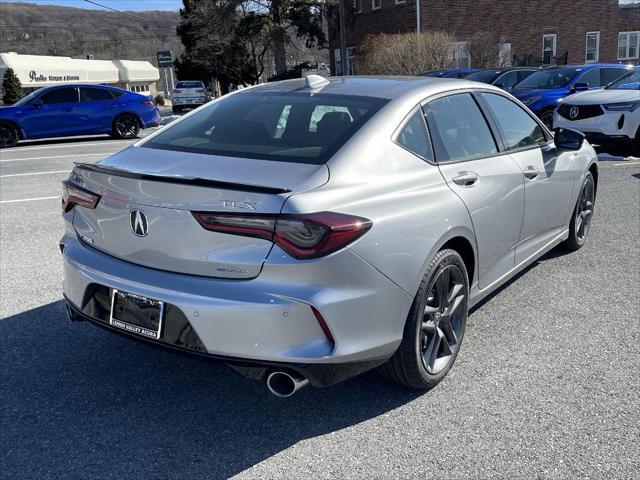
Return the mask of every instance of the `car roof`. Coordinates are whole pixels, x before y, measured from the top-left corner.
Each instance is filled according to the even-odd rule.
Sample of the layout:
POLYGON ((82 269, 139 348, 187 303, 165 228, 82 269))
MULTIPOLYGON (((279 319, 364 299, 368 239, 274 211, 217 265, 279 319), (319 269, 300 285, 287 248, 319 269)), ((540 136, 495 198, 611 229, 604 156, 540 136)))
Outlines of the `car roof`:
MULTIPOLYGON (((295 79, 263 84, 245 89, 254 93, 292 93, 301 92, 372 97, 392 100, 411 93, 427 90, 429 95, 456 89, 473 88, 479 88, 478 83, 455 78, 408 76, 346 76, 344 77, 326 77, 329 83, 317 88, 307 87, 305 79, 295 79)), ((490 88, 489 84, 482 87, 490 88)))
POLYGON ((576 64, 558 65, 545 67, 543 70, 548 70, 564 68, 589 69, 600 67, 600 68, 605 67, 610 67, 623 68, 630 69, 632 66, 626 64, 614 63, 591 63, 589 64, 576 64))

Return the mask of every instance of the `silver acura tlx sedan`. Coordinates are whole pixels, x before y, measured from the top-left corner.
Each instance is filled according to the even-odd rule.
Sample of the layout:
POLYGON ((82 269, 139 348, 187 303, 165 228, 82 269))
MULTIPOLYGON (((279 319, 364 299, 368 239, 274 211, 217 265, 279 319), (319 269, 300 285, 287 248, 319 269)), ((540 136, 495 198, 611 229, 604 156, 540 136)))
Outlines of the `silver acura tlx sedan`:
POLYGON ((375 367, 387 378, 416 389, 432 388, 448 373, 460 349, 469 308, 559 243, 573 251, 583 246, 592 220, 598 177, 596 154, 579 132, 559 128, 553 136, 529 110, 502 89, 469 81, 418 77, 309 78, 262 85, 229 94, 198 109, 126 149, 95 164, 77 164, 62 189, 66 232, 60 244, 64 259, 64 292, 70 316, 140 340, 222 361, 246 377, 265 380, 271 392, 286 397, 305 385, 328 386, 375 367))

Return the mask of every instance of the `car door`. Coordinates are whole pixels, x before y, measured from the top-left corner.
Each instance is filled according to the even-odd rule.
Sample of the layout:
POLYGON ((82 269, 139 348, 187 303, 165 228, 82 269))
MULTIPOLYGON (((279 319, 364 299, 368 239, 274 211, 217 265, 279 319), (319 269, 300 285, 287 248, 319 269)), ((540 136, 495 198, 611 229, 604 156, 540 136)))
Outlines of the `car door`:
POLYGON ((23 126, 30 138, 75 135, 81 130, 81 123, 76 110, 78 103, 78 91, 76 87, 63 87, 49 90, 40 95, 30 103, 29 110, 23 121, 23 126))
POLYGON ((497 126, 502 138, 503 146, 523 172, 525 188, 525 201, 522 228, 516 252, 516 265, 525 260, 562 234, 567 227, 575 199, 573 191, 575 176, 573 160, 574 154, 556 149, 550 136, 536 119, 511 99, 498 93, 483 92, 479 95, 485 103, 497 126))
POLYGON ((469 212, 475 232, 478 256, 478 284, 481 289, 487 288, 515 266, 515 247, 519 239, 524 209, 524 185, 522 172, 509 155, 504 155, 499 152, 495 137, 473 94, 467 92, 446 95, 430 100, 423 105, 439 168, 448 185, 461 199, 469 212))
POLYGON ((113 96, 107 88, 93 87, 80 87, 80 102, 77 108, 77 112, 84 127, 84 133, 99 133, 111 131, 111 123, 117 112, 117 105, 113 96))

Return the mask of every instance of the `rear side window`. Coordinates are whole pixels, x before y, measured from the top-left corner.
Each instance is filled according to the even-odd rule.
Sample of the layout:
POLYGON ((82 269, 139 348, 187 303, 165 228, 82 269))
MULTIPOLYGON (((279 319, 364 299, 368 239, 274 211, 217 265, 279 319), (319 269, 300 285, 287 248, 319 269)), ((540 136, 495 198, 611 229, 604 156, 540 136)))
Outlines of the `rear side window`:
POLYGON ((511 71, 502 75, 496 79, 495 84, 500 85, 504 88, 509 89, 513 87, 518 81, 518 71, 511 71))
POLYGON ((143 145, 152 148, 277 161, 318 164, 323 164, 370 118, 388 101, 382 99, 356 96, 298 93, 259 93, 247 92, 228 96, 173 125, 143 145))
POLYGON ((508 150, 514 150, 538 146, 543 143, 546 143, 547 139, 542 128, 535 120, 518 105, 510 100, 500 95, 488 93, 482 93, 483 98, 487 101, 489 107, 493 113, 504 137, 504 141, 508 150))
POLYGON ((529 76, 536 72, 533 70, 520 70, 516 73, 518 73, 518 82, 519 82, 525 79, 529 76))
POLYGON ((73 103, 78 102, 78 98, 77 91, 75 87, 70 87, 68 88, 61 88, 50 91, 44 94, 40 97, 44 104, 52 104, 69 103, 73 103))
POLYGON ((110 92, 106 89, 86 87, 80 87, 80 102, 88 102, 101 101, 112 100, 113 98, 110 92))
POLYGON ((425 105, 425 113, 434 144, 437 161, 450 161, 465 160, 499 153, 495 141, 487 123, 477 104, 470 93, 452 95, 434 100, 425 105))
POLYGON ((433 160, 431 145, 426 128, 423 115, 422 110, 418 109, 404 126, 396 138, 396 142, 412 152, 425 159, 433 160))
POLYGON ((603 85, 607 85, 612 82, 618 79, 623 75, 629 71, 629 70, 622 68, 602 68, 603 80, 603 85))

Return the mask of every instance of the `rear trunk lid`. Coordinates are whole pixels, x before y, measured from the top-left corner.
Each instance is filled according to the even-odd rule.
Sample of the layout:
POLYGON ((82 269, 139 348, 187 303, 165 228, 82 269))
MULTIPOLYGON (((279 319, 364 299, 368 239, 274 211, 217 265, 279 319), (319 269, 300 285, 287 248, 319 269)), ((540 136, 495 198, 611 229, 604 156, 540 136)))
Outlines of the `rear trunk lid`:
POLYGON ((272 241, 205 230, 193 217, 192 210, 246 214, 278 214, 289 195, 317 187, 327 182, 329 177, 327 166, 237 158, 136 147, 131 147, 94 165, 77 165, 72 174, 71 181, 102 196, 96 208, 75 207, 73 220, 76 231, 84 242, 101 251, 130 262, 167 271, 223 278, 247 279, 259 275, 262 265, 272 246, 272 241), (146 230, 140 233, 141 221, 146 230))

